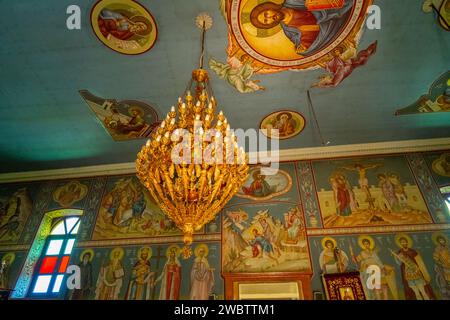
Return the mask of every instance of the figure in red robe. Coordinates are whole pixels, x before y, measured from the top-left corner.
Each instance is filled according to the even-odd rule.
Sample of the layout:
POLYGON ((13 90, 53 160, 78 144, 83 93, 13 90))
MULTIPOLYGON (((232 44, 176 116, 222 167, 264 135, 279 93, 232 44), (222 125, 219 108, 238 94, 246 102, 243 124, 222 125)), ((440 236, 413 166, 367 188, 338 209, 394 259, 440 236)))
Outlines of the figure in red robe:
POLYGON ((361 50, 356 57, 346 60, 342 59, 340 50, 335 50, 333 59, 328 62, 326 66, 326 70, 331 73, 321 77, 321 80, 317 83, 312 86, 324 88, 329 87, 335 87, 348 77, 354 70, 356 68, 366 64, 369 59, 372 55, 376 53, 377 46, 377 42, 373 42, 366 50, 361 50))
POLYGON ((337 175, 337 176, 330 179, 330 182, 332 186, 333 190, 336 207, 337 215, 344 216, 348 216, 352 214, 351 207, 351 200, 352 202, 351 194, 345 178, 341 175, 337 175))
POLYGON ((435 296, 430 284, 431 279, 426 267, 420 254, 415 250, 409 247, 409 241, 404 237, 398 239, 401 247, 397 254, 393 253, 396 260, 400 265, 405 297, 408 300, 428 300, 435 299, 435 296))
POLYGON ((179 300, 180 293, 181 279, 181 265, 178 259, 179 251, 178 247, 169 247, 168 252, 168 260, 165 265, 162 273, 155 282, 161 281, 161 285, 159 297, 159 300, 179 300))

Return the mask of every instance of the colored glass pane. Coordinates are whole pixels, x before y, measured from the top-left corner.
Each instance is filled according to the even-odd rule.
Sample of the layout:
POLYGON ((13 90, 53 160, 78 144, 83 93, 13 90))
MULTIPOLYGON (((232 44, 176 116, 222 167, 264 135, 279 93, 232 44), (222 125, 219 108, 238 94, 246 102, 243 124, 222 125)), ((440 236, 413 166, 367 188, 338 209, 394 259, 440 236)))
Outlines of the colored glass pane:
POLYGON ((59 269, 59 271, 57 272, 61 273, 65 273, 68 265, 69 264, 70 256, 64 256, 61 260, 60 266, 59 269))
POLYGON ((56 224, 56 225, 53 229, 52 228, 51 235, 65 235, 66 233, 64 223, 64 221, 61 221, 56 224))
POLYGON ((68 233, 72 233, 75 226, 79 222, 79 218, 77 217, 71 217, 66 219, 66 225, 67 231, 68 233))
POLYGON ((39 273, 42 274, 50 274, 54 272, 58 257, 45 257, 41 265, 39 273))
POLYGON ((64 254, 69 255, 71 254, 75 241, 75 239, 69 239, 67 242, 65 250, 64 249, 64 254))
POLYGON ((33 293, 47 293, 48 289, 52 276, 48 275, 40 275, 42 276, 38 276, 33 291, 33 293))
POLYGON ((49 243, 47 250, 46 255, 57 255, 60 253, 62 245, 63 245, 63 240, 58 239, 56 240, 51 240, 49 243))
POLYGON ((80 226, 80 222, 79 221, 70 233, 71 234, 77 234, 80 226))
POLYGON ((58 275, 56 278, 52 291, 54 293, 58 293, 60 291, 62 282, 64 277, 64 275, 58 275))

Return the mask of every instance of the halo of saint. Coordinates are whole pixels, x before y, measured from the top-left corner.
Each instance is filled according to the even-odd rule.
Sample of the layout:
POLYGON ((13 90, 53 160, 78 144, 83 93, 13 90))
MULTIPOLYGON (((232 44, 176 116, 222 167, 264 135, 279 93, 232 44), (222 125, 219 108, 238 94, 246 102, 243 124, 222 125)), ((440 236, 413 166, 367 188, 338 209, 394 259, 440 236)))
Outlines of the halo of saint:
POLYGON ((179 246, 177 245, 170 245, 166 251, 166 257, 169 258, 170 258, 170 255, 172 252, 175 253, 175 257, 177 257, 178 258, 181 253, 181 250, 179 246))
POLYGON ((89 255, 89 262, 93 262, 92 261, 94 257, 94 251, 91 249, 86 249, 81 252, 83 253, 81 253, 79 258, 80 262, 83 262, 83 259, 86 254, 89 253, 90 257, 89 255))
POLYGON ((121 260, 123 258, 124 254, 124 250, 121 248, 115 248, 111 251, 110 256, 111 261, 113 259, 121 260), (115 254, 120 253, 117 255, 115 254))
POLYGON ((402 248, 402 245, 400 241, 403 239, 405 239, 407 242, 408 247, 410 248, 413 246, 413 242, 412 238, 409 235, 402 233, 395 235, 395 242, 399 248, 402 248))
POLYGON ((435 245, 439 245, 440 244, 439 242, 440 238, 441 240, 442 238, 447 245, 449 242, 448 236, 445 234, 441 232, 437 232, 432 234, 432 240, 435 245))
POLYGON ((9 265, 12 265, 13 261, 14 263, 15 257, 15 253, 11 253, 11 252, 6 254, 2 257, 1 262, 3 263, 7 261, 9 261, 9 265))
POLYGON ((152 253, 153 253, 151 248, 149 247, 142 247, 142 248, 138 250, 137 257, 138 259, 142 258, 142 253, 145 252, 147 253, 145 260, 146 261, 150 260, 151 256, 152 258, 152 253))
POLYGON ((337 247, 337 243, 335 239, 331 237, 324 237, 321 242, 321 244, 323 248, 323 249, 327 249, 327 243, 330 242, 333 244, 333 248, 336 248, 337 247))
POLYGON ((375 246, 375 242, 373 238, 371 236, 367 235, 363 235, 358 238, 358 245, 359 245, 361 249, 365 250, 364 242, 367 241, 369 242, 370 246, 370 250, 374 250, 375 246))
POLYGON ((195 248, 194 253, 196 257, 199 257, 200 253, 200 252, 203 248, 204 255, 202 255, 206 258, 207 257, 209 253, 209 249, 207 245, 205 244, 200 244, 195 248))

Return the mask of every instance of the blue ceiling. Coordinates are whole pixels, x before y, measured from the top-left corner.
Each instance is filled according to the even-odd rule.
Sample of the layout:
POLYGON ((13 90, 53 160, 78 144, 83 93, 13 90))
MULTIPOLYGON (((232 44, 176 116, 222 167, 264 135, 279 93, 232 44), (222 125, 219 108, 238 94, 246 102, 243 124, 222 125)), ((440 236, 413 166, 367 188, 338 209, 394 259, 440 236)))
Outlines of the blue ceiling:
MULTIPOLYGON (((157 22, 159 30, 158 40, 151 50, 139 56, 128 56, 117 53, 103 45, 91 30, 89 14, 95 1, 67 0, 26 0, 14 1, 0 0, 2 16, 0 20, 0 172, 26 171, 134 161, 136 155, 144 140, 115 142, 101 126, 77 92, 81 89, 87 89, 97 95, 105 98, 141 100, 153 105, 162 118, 183 91, 193 69, 197 66, 199 50, 199 32, 194 23, 195 16, 202 11, 210 12, 214 20, 214 25, 207 35, 207 58, 213 57, 220 61, 226 61, 227 26, 219 10, 219 0, 143 0, 139 2, 151 11, 157 22), (70 31, 66 27, 66 7, 75 3, 82 9, 82 29, 70 31)), ((337 88, 313 89, 311 94, 323 136, 333 145, 427 138, 448 137, 450 133, 450 113, 441 113, 395 117, 394 111, 410 104, 427 91, 432 82, 441 74, 449 69, 450 53, 450 34, 439 27, 432 15, 422 12, 422 0, 378 0, 382 15, 382 30, 365 30, 360 47, 364 48, 378 39, 378 51, 364 67, 359 68, 337 88)), ((210 71, 215 95, 233 128, 258 128, 262 117, 278 109, 293 109, 303 114, 308 122, 305 130, 299 136, 279 142, 282 149, 321 146, 306 100, 306 90, 324 70, 299 72, 285 72, 269 75, 255 76, 268 90, 250 94, 241 94, 210 71)))

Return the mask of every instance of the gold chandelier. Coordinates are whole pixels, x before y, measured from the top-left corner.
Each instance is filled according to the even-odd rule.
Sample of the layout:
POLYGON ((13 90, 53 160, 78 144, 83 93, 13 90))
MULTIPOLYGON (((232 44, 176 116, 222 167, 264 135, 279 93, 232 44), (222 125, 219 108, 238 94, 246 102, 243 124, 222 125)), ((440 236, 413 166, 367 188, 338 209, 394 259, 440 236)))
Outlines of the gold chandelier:
POLYGON ((182 98, 178 98, 177 107, 173 106, 160 126, 151 134, 150 138, 138 154, 136 162, 137 175, 162 210, 184 233, 183 257, 188 258, 192 253, 190 246, 193 240, 193 234, 214 219, 247 179, 248 173, 248 161, 244 150, 238 147, 237 138, 232 131, 223 112, 216 114, 217 103, 213 95, 207 71, 203 69, 205 31, 212 26, 212 18, 206 14, 200 14, 196 20, 197 26, 202 29, 202 47, 200 59, 200 68, 195 70, 182 98))

